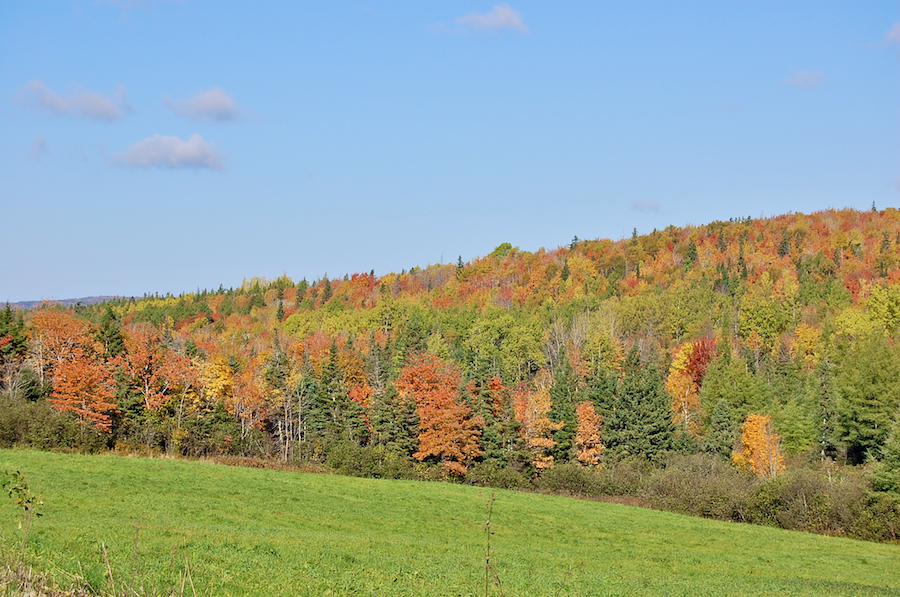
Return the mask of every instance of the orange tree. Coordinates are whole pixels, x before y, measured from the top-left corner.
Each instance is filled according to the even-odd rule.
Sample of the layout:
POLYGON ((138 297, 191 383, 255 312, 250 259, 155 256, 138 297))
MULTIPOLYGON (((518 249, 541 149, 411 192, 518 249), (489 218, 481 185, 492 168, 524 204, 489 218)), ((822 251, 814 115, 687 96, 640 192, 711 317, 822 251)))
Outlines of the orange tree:
POLYGON ((452 366, 433 355, 423 355, 413 358, 400 373, 395 385, 401 397, 414 400, 419 418, 419 450, 412 455, 420 461, 430 457, 440 458, 445 473, 460 475, 466 474, 468 464, 482 454, 478 441, 483 423, 480 417, 472 417, 472 411, 458 397, 461 380, 459 372, 452 366))

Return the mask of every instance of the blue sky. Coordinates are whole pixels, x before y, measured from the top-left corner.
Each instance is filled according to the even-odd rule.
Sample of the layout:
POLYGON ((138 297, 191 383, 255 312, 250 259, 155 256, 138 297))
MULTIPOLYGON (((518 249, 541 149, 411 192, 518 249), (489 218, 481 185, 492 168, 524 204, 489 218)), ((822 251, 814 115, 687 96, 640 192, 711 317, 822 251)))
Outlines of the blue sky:
POLYGON ((740 217, 900 204, 900 2, 480 2, 393 2, 19 1, 0 2, 0 203, 4 254, 0 259, 0 301, 178 292, 237 285, 252 276, 314 278, 375 270, 376 274, 484 255, 504 241, 528 250, 567 244, 572 238, 617 238, 668 226, 740 217))

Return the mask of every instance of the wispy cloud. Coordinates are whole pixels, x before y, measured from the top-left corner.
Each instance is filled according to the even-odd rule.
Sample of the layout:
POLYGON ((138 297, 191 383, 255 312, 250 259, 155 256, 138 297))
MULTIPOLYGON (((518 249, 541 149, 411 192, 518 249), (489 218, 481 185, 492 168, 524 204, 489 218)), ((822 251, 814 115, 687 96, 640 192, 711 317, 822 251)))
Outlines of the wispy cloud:
POLYGON ((455 21, 458 25, 469 26, 479 29, 496 31, 504 29, 513 29, 523 34, 527 34, 529 31, 522 18, 522 14, 512 8, 507 4, 494 5, 492 10, 483 14, 473 12, 458 18, 455 21))
POLYGON ((37 160, 49 153, 49 147, 46 141, 43 137, 40 136, 36 138, 34 143, 28 155, 30 159, 37 160))
POLYGON ((900 20, 899 22, 894 23, 890 30, 886 34, 886 38, 889 44, 900 44, 900 20))
POLYGON ((792 76, 785 78, 784 81, 787 85, 798 87, 811 88, 818 87, 824 81, 824 77, 820 71, 793 71, 792 76))
POLYGON ((638 211, 644 213, 658 213, 660 209, 660 203, 653 201, 647 201, 640 199, 633 199, 629 208, 634 211, 638 211))
POLYGON ((54 115, 68 115, 90 119, 110 122, 121 119, 126 112, 132 112, 133 108, 128 101, 126 90, 121 86, 110 98, 73 83, 71 92, 65 97, 58 95, 40 80, 32 80, 15 94, 12 99, 27 108, 50 113, 54 115))
POLYGON ((170 169, 207 169, 220 171, 224 169, 223 158, 214 145, 205 141, 199 134, 194 134, 186 141, 174 136, 155 135, 136 143, 123 152, 113 155, 110 161, 110 165, 140 168, 149 168, 156 167, 170 169))
POLYGON ((174 100, 164 95, 165 104, 175 113, 196 121, 209 120, 220 122, 234 121, 240 118, 241 110, 232 97, 219 87, 215 87, 182 100, 174 100))

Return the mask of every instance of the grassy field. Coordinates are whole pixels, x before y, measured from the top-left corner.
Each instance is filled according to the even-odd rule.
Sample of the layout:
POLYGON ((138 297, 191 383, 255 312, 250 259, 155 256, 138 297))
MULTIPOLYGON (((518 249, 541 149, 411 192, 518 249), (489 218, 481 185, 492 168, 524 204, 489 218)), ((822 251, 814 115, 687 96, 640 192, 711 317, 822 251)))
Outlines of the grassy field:
MULTIPOLYGON (((485 524, 490 491, 452 484, 373 480, 227 467, 208 463, 0 450, 0 469, 20 469, 44 501, 43 516, 35 521, 28 545, 29 562, 49 571, 79 573, 98 589, 108 585, 101 543, 106 545, 115 578, 134 587, 172 587, 184 566, 185 550, 198 595, 485 595, 485 524)), ((900 595, 900 547, 691 518, 633 507, 497 490, 492 519, 492 560, 506 596, 543 595, 900 595)), ((4 497, 0 510, 0 528, 8 546, 16 535, 14 506, 4 497)))

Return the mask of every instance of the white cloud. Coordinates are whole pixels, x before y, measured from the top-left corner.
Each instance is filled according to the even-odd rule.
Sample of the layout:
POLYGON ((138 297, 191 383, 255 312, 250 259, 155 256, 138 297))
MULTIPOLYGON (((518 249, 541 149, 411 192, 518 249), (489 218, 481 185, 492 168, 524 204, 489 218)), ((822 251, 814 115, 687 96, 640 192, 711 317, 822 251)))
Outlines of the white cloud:
POLYGON ((478 29, 495 30, 500 30, 506 28, 514 29, 524 34, 529 32, 528 27, 523 22, 521 13, 513 9, 507 4, 494 5, 491 11, 483 14, 473 12, 456 19, 456 23, 460 25, 469 25, 478 29))
POLYGON ((897 21, 892 27, 886 34, 887 41, 892 44, 900 44, 900 21, 897 21))
POLYGON ((119 86, 117 91, 112 97, 107 97, 76 84, 72 85, 72 90, 66 98, 57 94, 40 80, 32 80, 13 96, 13 101, 32 109, 49 112, 54 115, 67 115, 109 122, 121 119, 125 112, 134 111, 127 99, 127 93, 123 86, 119 86))
POLYGON ((156 167, 174 169, 186 168, 197 169, 205 168, 218 171, 223 171, 223 156, 218 152, 213 144, 207 142, 198 134, 193 134, 186 142, 174 136, 155 135, 136 143, 123 152, 113 155, 110 161, 111 165, 128 167, 147 168, 156 167))
POLYGON ((810 88, 817 87, 824 81, 824 77, 821 72, 815 71, 793 71, 793 75, 784 79, 785 83, 792 86, 810 88))
POLYGON ((660 203, 653 201, 647 201, 639 199, 634 199, 631 203, 631 210, 642 212, 650 212, 655 213, 659 212, 660 208, 660 203))
POLYGON ((211 120, 219 122, 234 121, 240 117, 241 111, 234 99, 218 86, 183 100, 173 100, 167 96, 163 97, 166 104, 175 113, 193 120, 211 120))
POLYGON ((49 147, 45 139, 40 136, 36 138, 31 150, 28 155, 30 159, 36 160, 49 153, 49 147))

